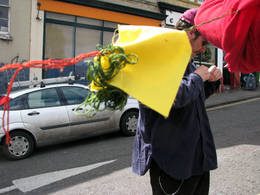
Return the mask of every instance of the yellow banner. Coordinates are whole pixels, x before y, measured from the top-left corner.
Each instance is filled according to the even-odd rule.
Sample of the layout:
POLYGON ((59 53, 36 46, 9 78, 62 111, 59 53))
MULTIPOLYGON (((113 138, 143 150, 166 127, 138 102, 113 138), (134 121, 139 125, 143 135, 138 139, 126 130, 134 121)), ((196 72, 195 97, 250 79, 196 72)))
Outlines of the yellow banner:
POLYGON ((182 78, 191 56, 191 46, 186 32, 182 31, 158 27, 145 26, 123 25, 119 25, 119 38, 114 45, 124 48, 126 54, 135 53, 138 57, 138 63, 133 65, 128 65, 123 69, 111 80, 110 84, 121 89, 141 102, 145 105, 156 111, 165 117, 168 117, 171 108, 173 104, 182 78))

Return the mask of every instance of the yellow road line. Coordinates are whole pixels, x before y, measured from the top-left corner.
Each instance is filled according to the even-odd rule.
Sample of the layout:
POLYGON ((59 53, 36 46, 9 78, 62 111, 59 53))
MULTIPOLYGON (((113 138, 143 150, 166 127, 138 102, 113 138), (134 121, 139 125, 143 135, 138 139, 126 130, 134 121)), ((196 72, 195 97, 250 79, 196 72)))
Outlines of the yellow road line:
POLYGON ((237 102, 224 105, 214 107, 206 109, 208 111, 212 111, 225 108, 228 107, 229 107, 245 103, 247 103, 255 101, 260 100, 260 97, 256 97, 258 98, 247 99, 249 100, 244 100, 237 102))

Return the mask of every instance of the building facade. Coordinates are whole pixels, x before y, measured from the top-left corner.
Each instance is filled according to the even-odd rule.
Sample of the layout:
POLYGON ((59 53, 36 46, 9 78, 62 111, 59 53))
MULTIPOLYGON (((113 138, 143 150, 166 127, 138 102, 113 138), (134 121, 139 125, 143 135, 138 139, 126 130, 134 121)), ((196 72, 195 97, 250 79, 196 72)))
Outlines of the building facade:
MULTIPOLYGON (((0 18, 0 50, 1 48, 0 61, 1 65, 17 62, 55 58, 59 59, 66 58, 72 58, 80 54, 95 51, 98 44, 102 45, 106 45, 112 42, 113 35, 118 24, 144 25, 174 27, 178 19, 183 12, 189 8, 198 7, 202 2, 202 0, 101 0, 24 0, 20 1, 14 0, 0 0, 0 18)), ((36 78, 39 80, 46 78, 53 78, 63 76, 67 76, 71 73, 75 75, 85 76, 87 66, 87 62, 80 62, 73 66, 67 67, 61 72, 58 70, 53 70, 31 69, 23 70, 18 74, 17 80, 32 80, 36 78)), ((223 52, 219 51, 215 47, 210 47, 206 64, 217 63, 221 68, 223 64, 223 52)), ((0 72, 0 82, 1 86, 6 86, 11 77, 13 71, 0 72)))

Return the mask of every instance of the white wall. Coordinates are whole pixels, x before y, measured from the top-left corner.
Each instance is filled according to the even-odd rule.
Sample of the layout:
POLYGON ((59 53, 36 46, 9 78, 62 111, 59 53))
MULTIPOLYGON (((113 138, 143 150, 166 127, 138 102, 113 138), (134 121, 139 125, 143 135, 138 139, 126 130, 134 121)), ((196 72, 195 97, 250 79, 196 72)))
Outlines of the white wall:
POLYGON ((18 60, 29 60, 29 52, 30 44, 29 46, 30 36, 30 30, 31 8, 31 1, 33 0, 10 0, 10 7, 9 11, 10 17, 10 34, 12 38, 12 40, 2 39, 0 39, 0 62, 5 63, 10 63, 10 60, 16 56, 20 56, 18 60))
MULTIPOLYGON (((31 19, 30 38, 30 60, 40 60, 42 59, 43 49, 43 34, 44 22, 44 18, 43 11, 39 11, 39 14, 38 12, 37 5, 37 1, 35 0, 31 0, 31 11, 32 9, 31 15, 31 19), (38 15, 38 19, 36 19, 37 17, 38 15)), ((30 72, 30 80, 31 80, 36 76, 40 81, 42 78, 42 69, 32 69, 31 67, 30 72)))

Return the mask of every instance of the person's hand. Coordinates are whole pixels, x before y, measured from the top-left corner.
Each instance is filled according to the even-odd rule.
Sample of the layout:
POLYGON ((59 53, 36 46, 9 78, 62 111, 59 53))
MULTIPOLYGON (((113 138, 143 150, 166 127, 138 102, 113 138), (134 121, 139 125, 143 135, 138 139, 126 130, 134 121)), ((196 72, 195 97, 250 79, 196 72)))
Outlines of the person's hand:
POLYGON ((203 82, 208 80, 210 77, 210 73, 207 67, 203 65, 200 66, 193 72, 197 74, 202 78, 203 82))
POLYGON ((219 67, 217 67, 214 65, 212 66, 208 69, 209 74, 210 72, 210 76, 208 80, 208 81, 213 82, 219 80, 222 76, 222 74, 219 67))

